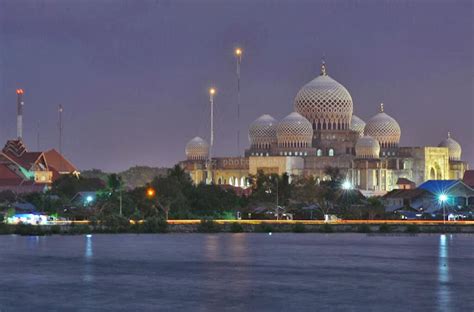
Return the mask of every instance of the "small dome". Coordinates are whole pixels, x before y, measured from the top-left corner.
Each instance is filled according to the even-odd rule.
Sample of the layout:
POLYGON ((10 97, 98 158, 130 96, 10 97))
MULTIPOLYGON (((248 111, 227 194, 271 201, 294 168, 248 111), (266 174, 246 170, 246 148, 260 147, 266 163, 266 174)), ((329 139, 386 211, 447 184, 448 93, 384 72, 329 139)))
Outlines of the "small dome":
POLYGON ((356 157, 361 158, 378 159, 380 154, 380 146, 378 141, 372 137, 370 136, 363 136, 358 139, 355 146, 356 157))
POLYGON ((265 148, 267 149, 271 147, 271 145, 277 142, 276 132, 276 128, 277 122, 271 115, 266 114, 261 116, 252 123, 249 128, 249 138, 251 146, 255 148, 265 148))
POLYGON ((315 129, 322 130, 336 130, 349 129, 353 108, 353 104, 351 96, 345 87, 338 82, 327 75, 325 62, 321 66, 321 74, 317 77, 302 87, 297 94, 294 101, 294 105, 295 111, 299 113, 306 118, 313 124, 315 129))
POLYGON ((366 124, 362 119, 355 115, 352 115, 350 129, 359 133, 360 136, 362 137, 364 133, 364 129, 366 124))
POLYGON ((304 117, 297 112, 293 112, 281 120, 277 125, 276 129, 278 146, 281 147, 311 147, 313 132, 312 126, 310 122, 304 117))
POLYGON ((209 152, 209 145, 205 140, 200 137, 195 137, 186 144, 185 152, 188 160, 204 160, 208 158, 209 152))
POLYGON ((451 137, 450 133, 448 131, 448 135, 447 138, 442 141, 438 146, 441 147, 447 147, 448 149, 449 155, 449 159, 452 160, 460 160, 461 158, 462 149, 460 144, 455 140, 451 137))
POLYGON ((399 143, 401 134, 401 130, 399 125, 395 119, 388 115, 384 112, 383 103, 382 103, 380 108, 380 112, 371 118, 367 123, 364 129, 364 135, 371 136, 377 140, 382 148, 397 147, 399 143))

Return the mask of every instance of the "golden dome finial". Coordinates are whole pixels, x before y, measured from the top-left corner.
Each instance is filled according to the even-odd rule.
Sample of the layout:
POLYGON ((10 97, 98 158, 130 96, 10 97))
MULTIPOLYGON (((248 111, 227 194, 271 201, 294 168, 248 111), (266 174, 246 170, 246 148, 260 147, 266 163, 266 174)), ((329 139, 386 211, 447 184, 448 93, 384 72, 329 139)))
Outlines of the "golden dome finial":
POLYGON ((321 62, 321 74, 322 76, 326 76, 327 74, 326 64, 325 61, 324 57, 322 57, 321 62))
POLYGON ((384 112, 384 105, 382 102, 380 105, 380 111, 381 113, 384 112))

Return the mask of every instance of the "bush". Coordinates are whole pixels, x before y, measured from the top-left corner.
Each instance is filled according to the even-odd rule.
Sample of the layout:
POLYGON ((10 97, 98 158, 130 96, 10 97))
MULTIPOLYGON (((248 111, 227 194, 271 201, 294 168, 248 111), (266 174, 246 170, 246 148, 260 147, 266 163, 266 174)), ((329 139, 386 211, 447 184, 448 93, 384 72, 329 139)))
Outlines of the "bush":
POLYGON ((130 222, 127 218, 116 215, 108 215, 101 219, 101 225, 105 227, 105 231, 114 233, 121 232, 128 232, 130 227, 130 222))
POLYGON ((92 232, 90 227, 89 225, 79 224, 81 225, 76 225, 72 224, 72 225, 66 233, 71 235, 75 235, 77 234, 81 235, 85 234, 89 234, 92 232))
POLYGON ((36 226, 29 224, 24 224, 20 223, 15 226, 14 230, 14 234, 25 236, 42 236, 46 234, 42 229, 40 226, 36 226))
POLYGON ((379 226, 379 232, 382 233, 390 233, 392 231, 391 227, 387 224, 383 224, 379 226))
POLYGON ((372 232, 370 226, 367 224, 362 224, 358 226, 357 231, 357 232, 362 233, 368 233, 372 232))
POLYGON ((411 224, 407 225, 407 226, 405 230, 406 233, 419 233, 420 230, 418 226, 414 224, 411 224))
POLYGON ((218 225, 214 220, 210 219, 202 219, 198 227, 198 232, 205 233, 214 233, 219 232, 220 229, 218 225))
POLYGON ((50 233, 53 234, 59 234, 61 233, 61 229, 59 225, 52 225, 50 228, 50 233))
POLYGON ((267 223, 259 223, 256 228, 256 232, 266 233, 273 232, 274 232, 273 226, 267 223))
POLYGON ((230 232, 235 233, 239 233, 244 232, 243 226, 239 223, 237 222, 233 222, 230 227, 230 232))
MULTIPOLYGON (((150 217, 146 219, 143 225, 143 231, 146 233, 167 233, 168 231, 168 225, 167 221, 161 218, 157 217, 150 217)), ((138 229, 140 228, 139 226, 138 229)))
POLYGON ((303 225, 305 224, 297 223, 292 226, 292 232, 297 233, 305 233, 306 231, 306 227, 303 225))
POLYGON ((11 225, 5 224, 4 223, 0 223, 0 234, 12 234, 13 230, 11 225))
POLYGON ((326 233, 330 233, 334 232, 333 227, 329 224, 325 223, 320 229, 320 231, 326 233))

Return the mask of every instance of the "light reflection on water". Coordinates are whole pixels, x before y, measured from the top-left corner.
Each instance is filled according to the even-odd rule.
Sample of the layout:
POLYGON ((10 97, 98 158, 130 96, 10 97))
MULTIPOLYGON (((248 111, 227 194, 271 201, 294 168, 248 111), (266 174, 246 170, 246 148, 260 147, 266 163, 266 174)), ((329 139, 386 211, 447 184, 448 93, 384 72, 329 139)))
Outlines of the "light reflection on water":
POLYGON ((263 234, 236 233, 229 234, 108 235, 30 237, 0 236, 0 311, 29 311, 34 306, 36 311, 64 311, 273 311, 413 311, 473 311, 472 282, 472 264, 474 260, 474 236, 461 234, 449 235, 383 236, 356 234, 288 234, 280 233, 270 236, 263 234))
POLYGON ((447 235, 443 234, 439 236, 438 270, 438 279, 439 283, 438 296, 438 307, 440 311, 451 311, 450 304, 451 291, 449 287, 450 278, 449 273, 449 243, 447 239, 447 235))
POLYGON ((93 254, 93 246, 92 237, 85 237, 85 245, 84 260, 85 260, 83 281, 89 283, 89 282, 93 282, 94 278, 93 271, 93 264, 92 260, 93 254))

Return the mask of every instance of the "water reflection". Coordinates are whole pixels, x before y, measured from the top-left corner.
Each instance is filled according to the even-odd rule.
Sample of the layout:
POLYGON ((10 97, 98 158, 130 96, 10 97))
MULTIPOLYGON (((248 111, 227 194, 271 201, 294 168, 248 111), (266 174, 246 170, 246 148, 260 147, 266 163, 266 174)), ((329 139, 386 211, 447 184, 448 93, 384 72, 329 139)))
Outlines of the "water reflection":
POLYGON ((445 234, 441 235, 440 234, 439 245, 438 270, 438 307, 440 311, 450 311, 450 304, 451 294, 449 286, 450 277, 449 272, 448 249, 449 243, 445 234))
POLYGON ((87 236, 85 239, 85 250, 84 257, 85 261, 84 268, 84 276, 83 278, 84 282, 92 282, 94 278, 93 275, 93 267, 92 262, 93 252, 93 248, 92 237, 87 236))
POLYGON ((219 246, 219 239, 218 235, 206 235, 205 241, 204 243, 205 247, 205 251, 204 252, 207 259, 208 260, 212 261, 216 261, 218 260, 219 246))

